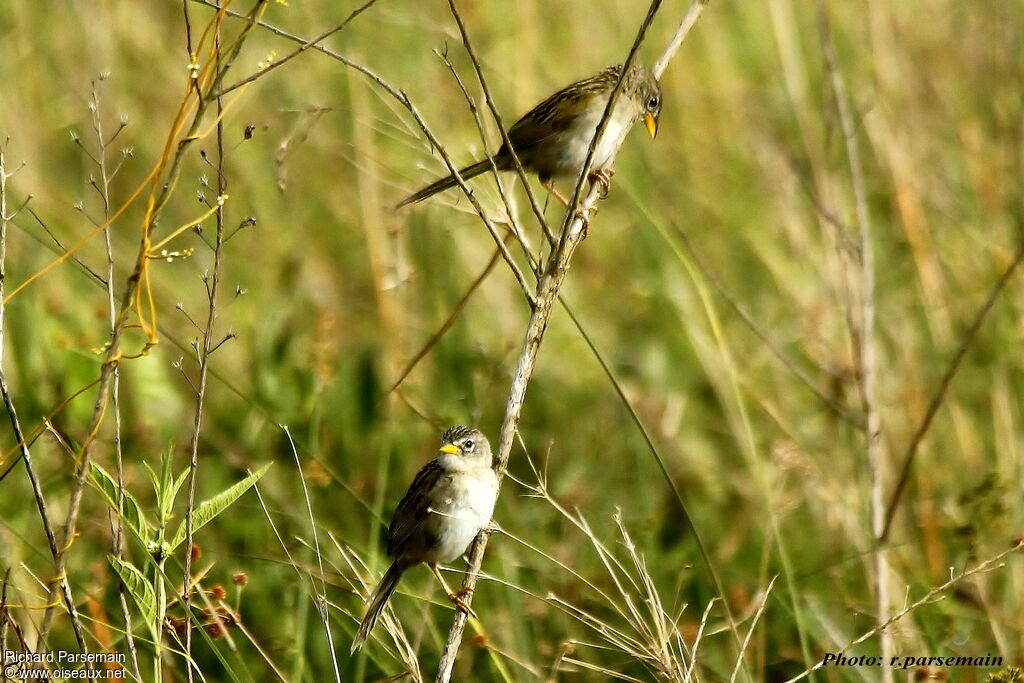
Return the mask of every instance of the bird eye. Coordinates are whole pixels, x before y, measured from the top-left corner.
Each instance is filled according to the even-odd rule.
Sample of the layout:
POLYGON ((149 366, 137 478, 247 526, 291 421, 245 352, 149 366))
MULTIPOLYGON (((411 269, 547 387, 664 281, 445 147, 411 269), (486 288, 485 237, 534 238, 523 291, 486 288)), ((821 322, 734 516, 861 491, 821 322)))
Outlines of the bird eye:
POLYGON ((463 442, 463 449, 467 451, 473 450, 474 446, 474 442, 472 439, 468 439, 463 442))
POLYGON ((660 101, 658 96, 652 96, 648 102, 648 108, 652 110, 658 108, 660 101))

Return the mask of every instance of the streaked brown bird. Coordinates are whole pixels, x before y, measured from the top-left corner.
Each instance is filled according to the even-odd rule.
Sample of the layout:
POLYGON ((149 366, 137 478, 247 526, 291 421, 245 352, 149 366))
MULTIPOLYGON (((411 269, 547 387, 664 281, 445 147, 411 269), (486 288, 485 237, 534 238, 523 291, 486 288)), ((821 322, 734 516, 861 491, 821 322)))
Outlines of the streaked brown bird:
MULTIPOLYGON (((604 69, 594 76, 571 84, 555 93, 529 111, 508 130, 508 137, 524 168, 537 174, 542 185, 563 203, 568 204, 566 198, 556 190, 553 183, 556 178, 577 176, 585 161, 588 149, 622 68, 617 65, 604 69)), ((645 66, 633 64, 626 76, 622 91, 603 136, 596 148, 589 175, 590 179, 601 183, 606 191, 610 172, 607 168, 615 143, 635 123, 642 120, 651 139, 656 136, 662 101, 660 86, 652 71, 645 66)), ((418 202, 456 185, 455 175, 450 175, 434 182, 409 196, 396 205, 395 210, 418 202)), ((515 170, 514 161, 507 145, 503 144, 493 158, 498 171, 515 170)), ((489 159, 483 159, 460 170, 459 175, 466 181, 490 169, 489 159)))
MULTIPOLYGON (((453 426, 444 433, 438 455, 420 470, 396 509, 389 528, 388 555, 394 559, 369 600, 369 605, 353 640, 351 652, 355 652, 366 640, 406 570, 422 562, 427 564, 447 591, 447 586, 437 567, 438 563, 449 562, 460 556, 481 530, 489 525, 496 501, 498 486, 497 478, 492 468, 492 451, 487 438, 478 430, 463 426, 453 426)), ((462 610, 470 611, 457 592, 448 595, 462 610)))

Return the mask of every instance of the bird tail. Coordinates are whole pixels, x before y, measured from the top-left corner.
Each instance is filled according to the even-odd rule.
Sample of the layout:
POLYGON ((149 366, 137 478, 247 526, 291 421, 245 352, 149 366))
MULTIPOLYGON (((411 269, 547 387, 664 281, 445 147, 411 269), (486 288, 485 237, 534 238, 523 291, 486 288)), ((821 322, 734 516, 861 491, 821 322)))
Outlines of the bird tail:
POLYGON ((391 596, 396 589, 406 566, 396 561, 389 567, 372 595, 370 602, 353 641, 350 652, 354 653, 366 640, 391 596))
MULTIPOLYGON (((421 201, 439 192, 449 189, 457 184, 454 174, 433 182, 422 189, 410 195, 393 207, 396 210, 421 201)), ((487 158, 459 170, 459 174, 465 181, 483 173, 490 168, 490 162, 487 158)))

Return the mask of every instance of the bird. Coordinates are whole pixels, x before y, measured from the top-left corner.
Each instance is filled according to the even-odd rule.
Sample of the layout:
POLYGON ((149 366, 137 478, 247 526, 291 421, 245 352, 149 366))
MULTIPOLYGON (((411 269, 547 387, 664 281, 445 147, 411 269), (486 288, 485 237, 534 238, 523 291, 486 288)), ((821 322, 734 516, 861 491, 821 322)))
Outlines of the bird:
MULTIPOLYGON (((519 119, 508 131, 508 138, 524 169, 536 173, 543 187, 565 205, 569 202, 553 185, 555 177, 577 177, 585 161, 588 149, 623 66, 613 65, 588 78, 572 83, 544 100, 519 119)), ((657 78, 649 68, 639 64, 632 64, 624 80, 623 89, 603 136, 596 148, 588 177, 602 186, 603 194, 607 194, 611 172, 607 168, 617 141, 638 121, 642 121, 650 137, 655 139, 662 105, 662 94, 657 78)), ((404 199, 395 206, 395 210, 416 203, 458 184, 453 174, 435 181, 404 199)), ((492 159, 499 171, 508 171, 516 169, 508 144, 503 143, 492 159)), ((490 169, 490 160, 485 158, 461 169, 458 174, 466 181, 490 169)))
POLYGON ((371 597, 351 647, 352 654, 365 642, 405 571, 420 563, 426 563, 448 593, 451 600, 468 614, 472 612, 461 599, 461 592, 451 593, 437 567, 438 563, 450 562, 460 556, 481 530, 489 526, 497 498, 498 480, 492 468, 493 458, 490 444, 485 435, 475 428, 457 425, 444 432, 437 456, 420 470, 395 510, 389 529, 387 553, 393 560, 371 597))

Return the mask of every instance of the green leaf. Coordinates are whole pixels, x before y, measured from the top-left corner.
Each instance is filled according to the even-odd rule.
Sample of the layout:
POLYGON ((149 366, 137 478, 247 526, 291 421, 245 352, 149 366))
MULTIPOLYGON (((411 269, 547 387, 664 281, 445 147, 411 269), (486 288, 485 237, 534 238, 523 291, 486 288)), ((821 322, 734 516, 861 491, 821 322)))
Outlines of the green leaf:
POLYGON ((165 519, 172 519, 171 509, 176 498, 181 488, 188 479, 189 472, 189 468, 185 468, 176 481, 174 482, 170 492, 167 510, 165 513, 165 519))
POLYGON ((156 622, 156 601, 153 587, 142 573, 132 565, 108 554, 108 560, 121 579, 133 599, 142 613, 147 625, 153 627, 156 622))
POLYGON ((142 463, 149 475, 153 485, 154 492, 157 496, 158 500, 160 495, 160 483, 159 478, 155 472, 149 464, 144 459, 142 463))
MULTIPOLYGON (((215 496, 200 503, 196 508, 193 515, 193 533, 215 518, 250 488, 254 484, 258 481, 269 468, 272 463, 268 463, 242 480, 215 496)), ((170 542, 171 550, 175 549, 185 540, 186 532, 186 525, 184 520, 170 542)))
MULTIPOLYGON (((138 502, 131 493, 125 490, 123 501, 123 519, 141 542, 145 545, 149 539, 150 526, 138 502)), ((118 509, 119 490, 117 484, 111 475, 103 468, 94 461, 90 461, 90 473, 94 484, 102 492, 108 503, 116 513, 118 509)))
POLYGON ((168 509, 173 501, 167 502, 165 507, 164 503, 168 500, 173 477, 172 472, 172 463, 174 448, 173 441, 168 444, 168 447, 161 456, 160 486, 161 508, 168 509))

